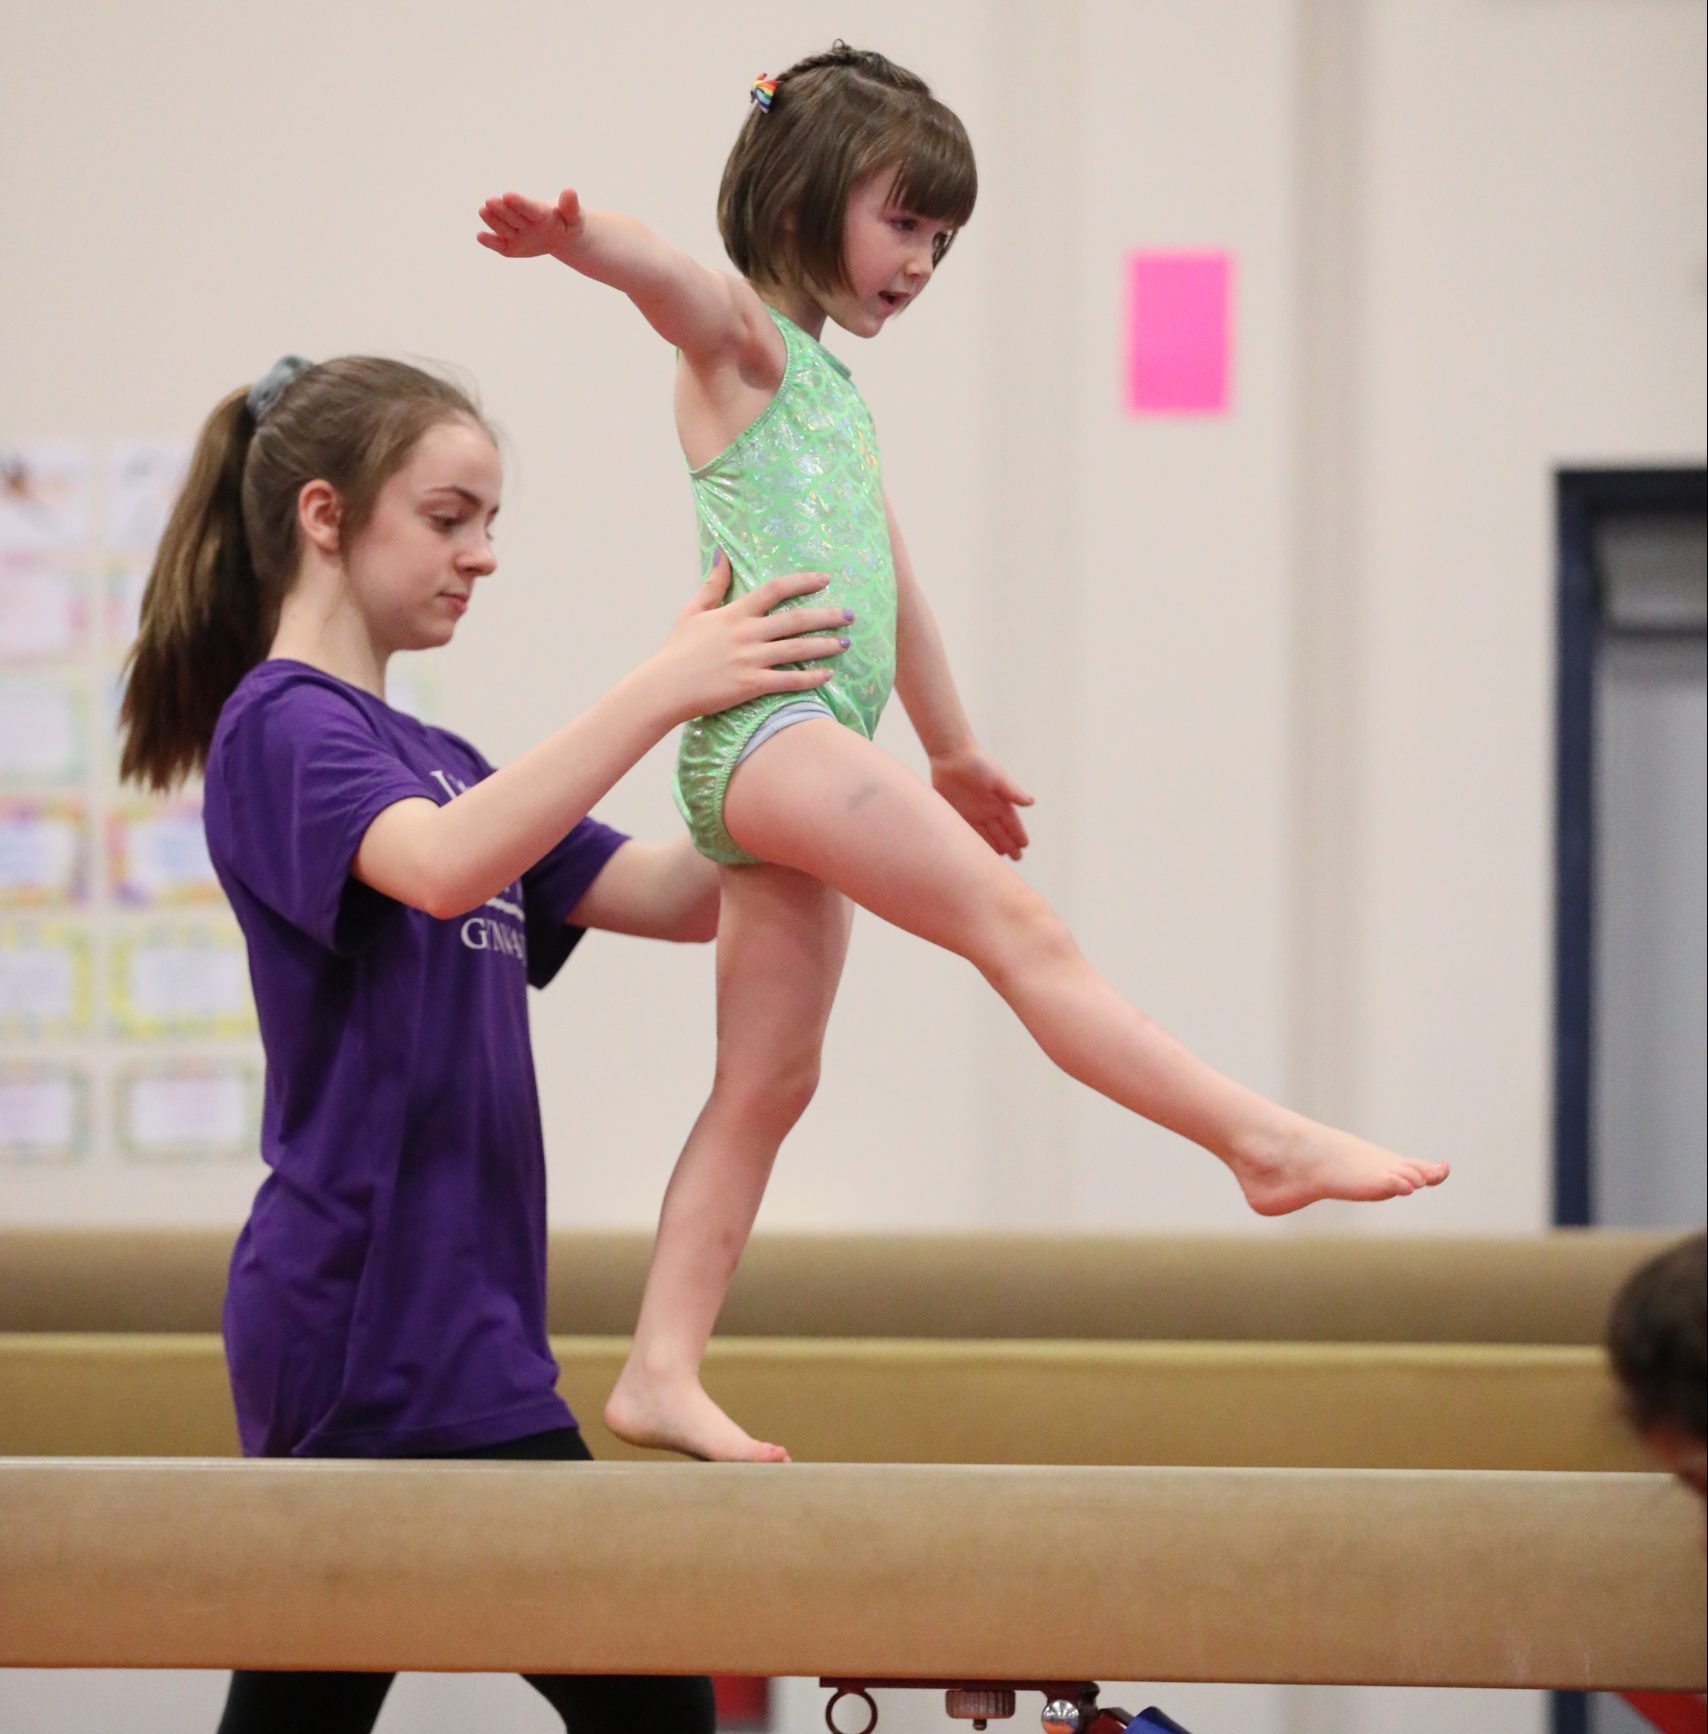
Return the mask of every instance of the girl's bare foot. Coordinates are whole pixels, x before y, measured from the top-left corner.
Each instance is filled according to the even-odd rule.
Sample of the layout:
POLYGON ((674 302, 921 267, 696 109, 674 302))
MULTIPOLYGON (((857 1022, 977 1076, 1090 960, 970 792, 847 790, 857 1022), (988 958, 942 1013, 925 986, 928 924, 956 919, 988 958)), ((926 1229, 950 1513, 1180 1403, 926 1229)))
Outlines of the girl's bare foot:
POLYGON ((693 1376, 662 1379, 631 1366, 625 1367, 604 1410, 605 1423, 615 1435, 633 1446, 673 1451, 705 1461, 773 1463, 788 1463, 790 1455, 783 1447, 752 1438, 722 1411, 693 1376))
POLYGON ((1280 1133, 1257 1142, 1228 1161, 1250 1206, 1261 1215, 1283 1215, 1323 1199, 1379 1201, 1408 1195, 1422 1188, 1438 1185, 1449 1176, 1449 1165, 1405 1158, 1343 1132, 1299 1118, 1280 1133))

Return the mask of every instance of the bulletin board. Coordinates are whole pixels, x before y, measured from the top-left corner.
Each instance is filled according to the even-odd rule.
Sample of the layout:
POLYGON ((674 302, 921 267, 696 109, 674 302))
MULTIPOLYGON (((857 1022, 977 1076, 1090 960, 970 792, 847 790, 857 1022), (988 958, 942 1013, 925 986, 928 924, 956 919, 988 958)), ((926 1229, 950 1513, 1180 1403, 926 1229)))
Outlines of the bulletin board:
POLYGON ((52 1214, 101 1219, 104 1200, 147 1192, 146 1174, 230 1168, 256 1180, 263 1070, 242 937, 219 891, 202 837, 199 784, 158 799, 119 785, 117 716, 124 670, 156 544, 185 473, 188 440, 8 440, 0 433, 0 1201, 58 1193, 78 1206, 52 1214))

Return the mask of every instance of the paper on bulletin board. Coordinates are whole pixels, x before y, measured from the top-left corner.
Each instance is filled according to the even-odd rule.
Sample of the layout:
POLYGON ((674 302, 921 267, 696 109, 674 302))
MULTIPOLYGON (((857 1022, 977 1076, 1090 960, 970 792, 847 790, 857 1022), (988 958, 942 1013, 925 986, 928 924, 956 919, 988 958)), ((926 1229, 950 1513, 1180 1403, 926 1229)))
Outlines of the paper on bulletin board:
POLYGON ((118 934, 113 943, 109 1010, 113 1029, 120 1035, 136 1037, 190 1036, 213 1037, 249 1035, 257 1028, 247 969, 246 954, 236 922, 161 924, 118 934))
POLYGON ((91 825, 85 802, 73 797, 36 798, 0 798, 0 909, 11 909, 77 906, 88 900, 91 825))
POLYGON ((128 650, 138 634, 142 603, 151 568, 140 556, 122 556, 114 559, 108 568, 104 613, 104 636, 108 650, 122 654, 128 650))
POLYGON ((91 1023, 93 988, 90 938, 85 929, 65 922, 0 922, 0 1037, 58 1037, 87 1033, 91 1023))
POLYGON ((86 691, 79 681, 64 676, 10 676, 0 687, 0 780, 35 786, 82 781, 88 765, 88 703, 86 691))
POLYGON ((130 440, 115 442, 108 451, 109 546, 143 556, 144 568, 156 547, 184 481, 191 450, 189 441, 179 440, 130 440))
POLYGON ((122 806, 108 816, 108 882, 115 899, 126 905, 159 907, 220 903, 222 894, 207 850, 199 801, 179 800, 164 804, 135 802, 122 806))
POLYGON ((259 1068, 250 1062, 203 1059, 128 1068, 117 1078, 114 1120, 118 1150, 125 1159, 142 1162, 249 1157, 258 1149, 262 1082, 259 1068))
POLYGON ((89 1090, 87 1076, 78 1068, 63 1064, 23 1062, 0 1065, 0 1168, 48 1165, 75 1162, 87 1156, 90 1145, 89 1090))
POLYGON ((88 447, 75 442, 40 442, 0 443, 0 555, 72 550, 87 547, 93 535, 92 490, 93 468, 88 447))
POLYGON ((101 726, 108 740, 117 740, 120 730, 120 713, 129 672, 122 667, 105 670, 98 685, 101 726))
POLYGON ((0 666, 13 667, 72 659, 82 652, 87 620, 86 584, 80 572, 57 557, 27 554, 0 555, 0 666))

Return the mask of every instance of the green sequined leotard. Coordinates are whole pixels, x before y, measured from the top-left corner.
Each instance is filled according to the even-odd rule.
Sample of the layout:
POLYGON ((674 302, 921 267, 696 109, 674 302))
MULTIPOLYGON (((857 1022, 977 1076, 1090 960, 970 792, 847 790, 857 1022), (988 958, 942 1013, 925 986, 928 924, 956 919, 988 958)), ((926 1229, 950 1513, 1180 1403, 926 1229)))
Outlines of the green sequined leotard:
POLYGON ((855 612, 850 648, 834 659, 832 681, 810 693, 774 693, 690 722, 683 731, 676 770, 675 797, 701 854, 731 865, 755 860, 731 838, 723 821, 724 792, 743 749, 762 721, 781 706, 807 698, 821 700, 835 719, 870 739, 892 688, 895 668, 896 589, 877 447, 871 417, 845 366, 785 316, 770 310, 788 351, 784 375, 775 396, 755 421, 719 456, 690 472, 699 524, 703 570, 720 546, 732 565, 731 597, 748 592, 772 576, 808 570, 828 573, 828 587, 783 606, 842 606, 855 612))

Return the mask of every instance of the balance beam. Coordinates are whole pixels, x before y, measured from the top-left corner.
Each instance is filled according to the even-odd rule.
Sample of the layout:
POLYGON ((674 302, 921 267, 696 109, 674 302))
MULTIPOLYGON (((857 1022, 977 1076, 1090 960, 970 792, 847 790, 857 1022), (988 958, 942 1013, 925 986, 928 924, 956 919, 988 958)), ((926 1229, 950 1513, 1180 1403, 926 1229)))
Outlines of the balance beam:
POLYGON ((905 1466, 504 1465, 19 1459, 0 1463, 0 1666, 732 1673, 884 1679, 1121 1679, 1684 1691, 1703 1688, 1703 1573, 1689 1497, 1658 1475, 905 1466))
MULTIPOLYGON (((712 1345, 705 1372, 711 1392, 763 1436, 785 1441, 798 1461, 1587 1471, 1647 1469, 1649 1459, 1625 1419, 1602 1350, 1575 1346, 1366 1344, 1029 1342, 765 1339, 719 1338, 712 1345)), ((223 1345, 214 1336, 44 1333, 0 1336, 0 1456, 219 1456, 237 1452, 223 1345)), ((626 1338, 559 1338, 561 1385, 598 1458, 638 1456, 606 1433, 598 1417, 629 1350, 626 1338)))
MULTIPOLYGON (((1577 1229, 1530 1235, 1326 1236, 1291 1232, 1212 1235, 822 1234, 760 1232, 746 1253, 718 1323, 722 1337, 1512 1343, 1599 1345, 1611 1298, 1628 1273, 1675 1237, 1649 1232, 1577 1229)), ((0 1229, 0 1332, 218 1332, 234 1230, 0 1229)), ((627 1335, 633 1328, 650 1253, 650 1234, 559 1231, 550 1237, 549 1328, 554 1335, 627 1335)))

